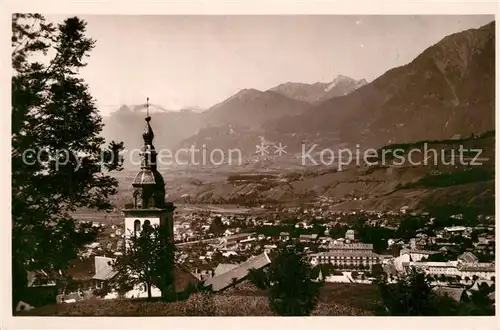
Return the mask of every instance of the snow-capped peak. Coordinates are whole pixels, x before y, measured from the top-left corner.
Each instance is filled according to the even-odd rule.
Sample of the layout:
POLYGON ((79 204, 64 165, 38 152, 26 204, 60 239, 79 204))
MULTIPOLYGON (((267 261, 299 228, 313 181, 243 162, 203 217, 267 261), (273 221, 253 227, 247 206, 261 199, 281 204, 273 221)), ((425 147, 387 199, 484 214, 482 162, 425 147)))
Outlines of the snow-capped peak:
POLYGON ((358 88, 365 84, 366 84, 366 80, 362 79, 363 80, 356 81, 355 79, 342 75, 338 75, 325 89, 326 93, 327 92, 331 90, 340 84, 343 83, 351 84, 356 85, 356 88, 358 88))

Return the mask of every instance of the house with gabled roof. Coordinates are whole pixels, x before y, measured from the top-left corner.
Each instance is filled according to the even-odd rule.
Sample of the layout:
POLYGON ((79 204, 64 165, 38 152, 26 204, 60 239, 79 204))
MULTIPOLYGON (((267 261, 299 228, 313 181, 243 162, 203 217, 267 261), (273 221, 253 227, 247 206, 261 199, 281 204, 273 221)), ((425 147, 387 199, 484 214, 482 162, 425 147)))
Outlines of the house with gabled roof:
POLYGON ((118 272, 113 269, 113 264, 115 259, 107 257, 101 256, 95 256, 94 262, 95 266, 95 274, 92 278, 94 281, 94 287, 101 288, 106 285, 104 284, 116 276, 118 272))
POLYGON ((289 240, 290 236, 291 235, 287 232, 281 232, 279 235, 281 241, 285 242, 285 241, 289 240))
POLYGON ((317 234, 301 234, 300 236, 299 234, 299 239, 301 242, 312 241, 316 240, 318 236, 317 234))
POLYGON ((446 296, 457 302, 461 302, 466 296, 466 292, 464 288, 451 287, 441 286, 437 286, 439 287, 434 287, 433 290, 436 294, 442 296, 446 296))
POLYGON ((225 289, 241 281, 246 278, 251 269, 261 269, 269 265, 271 261, 267 254, 265 252, 257 256, 249 258, 249 259, 228 271, 213 277, 204 282, 204 286, 213 290, 211 291, 220 291, 225 289))
POLYGON ((227 272, 233 269, 239 265, 237 264, 233 264, 221 263, 217 265, 217 266, 214 270, 214 276, 217 276, 227 272))

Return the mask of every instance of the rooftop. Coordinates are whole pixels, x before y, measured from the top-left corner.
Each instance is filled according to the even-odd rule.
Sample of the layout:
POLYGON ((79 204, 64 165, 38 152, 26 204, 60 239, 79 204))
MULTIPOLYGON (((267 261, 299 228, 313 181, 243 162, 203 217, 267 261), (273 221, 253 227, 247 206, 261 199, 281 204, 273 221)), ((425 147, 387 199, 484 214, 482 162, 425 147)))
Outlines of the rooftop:
POLYGON ((326 257, 344 256, 365 257, 380 257, 380 255, 370 251, 362 251, 364 250, 356 251, 352 251, 346 250, 348 251, 334 251, 320 252, 316 254, 312 254, 311 256, 326 257))
POLYGON ((441 253, 438 251, 423 250, 415 249, 403 249, 402 251, 401 249, 401 254, 407 253, 418 254, 426 254, 428 255, 441 253))
POLYGON ((213 291, 218 291, 222 290, 226 288, 232 284, 234 279, 238 281, 246 277, 251 269, 259 269, 269 265, 271 261, 265 252, 255 257, 253 257, 240 264, 236 267, 226 272, 212 278, 206 281, 204 285, 207 287, 211 286, 213 291))
POLYGON ((221 263, 219 264, 218 264, 214 271, 214 276, 218 276, 219 275, 227 272, 233 269, 239 265, 237 264, 229 264, 221 263))
POLYGON ((477 271, 482 272, 495 272, 495 265, 492 263, 477 263, 475 264, 458 264, 457 269, 461 271, 468 271, 473 272, 477 271))
POLYGON ((95 268, 96 274, 92 277, 93 279, 102 280, 108 280, 112 278, 118 273, 117 271, 113 269, 112 264, 114 261, 114 259, 106 257, 98 256, 96 256, 94 261, 95 263, 95 268))

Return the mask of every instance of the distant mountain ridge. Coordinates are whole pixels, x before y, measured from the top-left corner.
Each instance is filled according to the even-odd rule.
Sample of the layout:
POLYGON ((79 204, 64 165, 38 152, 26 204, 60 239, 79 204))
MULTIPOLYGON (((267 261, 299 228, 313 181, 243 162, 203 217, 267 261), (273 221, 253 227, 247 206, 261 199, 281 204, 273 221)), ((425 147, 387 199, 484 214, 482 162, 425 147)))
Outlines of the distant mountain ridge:
MULTIPOLYGON (((115 111, 111 113, 110 112, 110 116, 115 115, 119 113, 123 114, 142 113, 146 113, 147 109, 146 108, 146 104, 142 104, 138 105, 123 105, 115 111)), ((149 112, 152 113, 161 113, 174 112, 171 110, 169 110, 165 108, 160 105, 153 104, 149 104, 149 112)))
POLYGON ((347 95, 329 99, 303 114, 284 118, 266 123, 265 131, 283 134, 305 134, 325 136, 333 133, 342 141, 353 144, 360 143, 367 147, 384 145, 389 143, 414 141, 430 139, 437 140, 450 138, 455 135, 469 136, 474 133, 480 133, 494 129, 495 101, 495 23, 493 22, 478 29, 472 29, 447 36, 439 42, 425 50, 409 64, 390 70, 372 82, 363 86, 347 95))
POLYGON ((273 91, 260 91, 256 89, 243 89, 227 99, 211 107, 203 113, 207 118, 207 122, 214 125, 227 124, 243 125, 249 127, 257 127, 269 120, 291 115, 296 115, 308 110, 310 106, 307 102, 292 99, 273 91))
POLYGON ((318 104, 330 98, 346 95, 368 83, 365 79, 357 80, 343 75, 339 75, 330 83, 318 82, 311 84, 291 82, 283 83, 268 90, 279 93, 290 98, 314 104, 318 104))
MULTIPOLYGON (((123 141, 128 152, 125 156, 125 166, 137 166, 130 163, 131 157, 135 165, 138 160, 138 151, 143 144, 142 134, 145 125, 146 109, 142 106, 122 106, 118 110, 103 118, 104 125, 102 135, 107 141, 123 141), (133 151, 133 156, 129 153, 133 151)), ((151 123, 155 136, 154 144, 157 150, 175 148, 180 142, 196 133, 200 128, 204 126, 203 115, 200 113, 189 111, 154 111, 159 107, 153 107, 150 109, 151 123)))
MULTIPOLYGON (((201 144, 209 141, 215 147, 225 146, 232 147, 240 146, 253 154, 261 136, 272 141, 286 143, 290 152, 304 140, 328 147, 351 146, 358 144, 363 148, 377 147, 393 143, 427 140, 444 140, 458 135, 465 137, 494 129, 495 115, 495 21, 477 29, 472 29, 450 35, 426 49, 410 63, 390 70, 371 82, 339 76, 329 83, 285 83, 264 91, 253 89, 244 89, 225 100, 202 112, 185 110, 174 112, 157 105, 152 121, 157 148, 201 144)), ((104 137, 125 141, 127 147, 139 147, 142 143, 140 133, 144 124, 144 105, 122 107, 105 119, 104 137)))

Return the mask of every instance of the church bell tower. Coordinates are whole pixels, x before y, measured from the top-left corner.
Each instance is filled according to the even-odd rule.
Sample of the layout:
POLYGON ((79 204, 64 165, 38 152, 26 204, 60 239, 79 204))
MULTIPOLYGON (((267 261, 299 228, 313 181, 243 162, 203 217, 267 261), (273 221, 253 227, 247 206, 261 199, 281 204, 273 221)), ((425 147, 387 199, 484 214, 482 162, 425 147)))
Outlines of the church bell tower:
POLYGON ((125 216, 125 246, 127 246, 127 242, 130 235, 138 234, 142 229, 144 225, 168 227, 169 239, 173 241, 173 213, 175 209, 173 203, 165 201, 165 184, 162 175, 158 172, 157 167, 156 158, 157 154, 153 145, 154 134, 150 124, 151 118, 149 115, 149 97, 146 104, 147 113, 145 127, 144 131, 142 135, 144 143, 141 149, 140 155, 141 159, 141 167, 134 179, 132 185, 134 189, 133 194, 133 207, 124 209, 123 212, 125 216))

